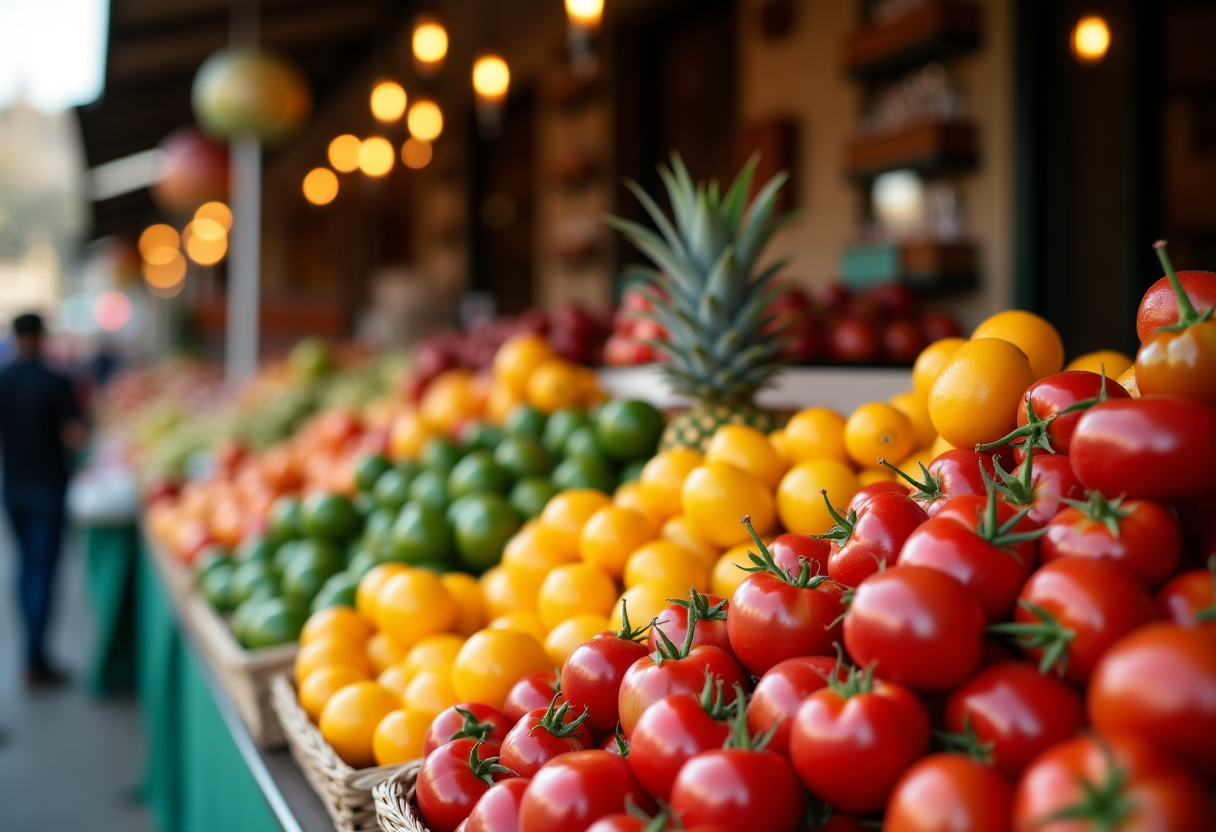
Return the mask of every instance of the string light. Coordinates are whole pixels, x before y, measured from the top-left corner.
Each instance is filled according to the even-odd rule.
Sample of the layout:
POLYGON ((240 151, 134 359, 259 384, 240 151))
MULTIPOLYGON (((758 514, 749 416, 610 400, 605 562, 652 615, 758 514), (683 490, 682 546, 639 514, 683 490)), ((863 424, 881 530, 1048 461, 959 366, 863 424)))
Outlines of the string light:
POLYGON ((326 205, 333 201, 338 192, 339 185, 337 176, 327 168, 319 167, 310 171, 304 178, 302 187, 305 198, 314 205, 326 205))
POLYGON ((487 100, 499 100, 505 97, 509 87, 510 73, 508 66, 504 59, 497 55, 487 54, 478 58, 474 64, 472 76, 474 89, 478 95, 487 100))
POLYGON ((333 169, 342 173, 349 173, 359 169, 359 163, 362 143, 355 135, 345 134, 337 137, 330 142, 328 149, 328 159, 333 169))
POLYGON ((412 48, 415 59, 421 63, 433 65, 438 63, 444 59, 448 50, 448 36, 444 27, 436 19, 421 15, 416 21, 412 37, 412 48))
POLYGON ((443 116, 441 110, 435 102, 425 99, 416 101, 409 111, 407 118, 407 123, 411 136, 423 141, 431 142, 438 138, 443 129, 443 116))
POLYGON ((406 91, 401 85, 391 81, 387 81, 376 85, 371 95, 370 104, 371 110, 375 118, 382 122, 393 122, 399 120, 405 112, 407 101, 406 91))
POLYGON ((382 177, 392 170, 395 158, 394 147, 384 137, 370 137, 362 143, 359 156, 359 167, 365 175, 376 177, 382 177))
POLYGON ((565 7, 571 23, 587 28, 597 28, 602 16, 604 4, 603 0, 565 0, 565 7))
POLYGON ((433 152, 430 142, 412 137, 403 144, 401 154, 403 164, 412 169, 422 169, 432 160, 433 152))
POLYGON ((1097 64, 1103 60, 1109 49, 1111 38, 1109 27, 1105 19, 1097 15, 1087 15, 1079 20, 1073 30, 1072 37, 1072 49, 1077 62, 1084 64, 1097 64))

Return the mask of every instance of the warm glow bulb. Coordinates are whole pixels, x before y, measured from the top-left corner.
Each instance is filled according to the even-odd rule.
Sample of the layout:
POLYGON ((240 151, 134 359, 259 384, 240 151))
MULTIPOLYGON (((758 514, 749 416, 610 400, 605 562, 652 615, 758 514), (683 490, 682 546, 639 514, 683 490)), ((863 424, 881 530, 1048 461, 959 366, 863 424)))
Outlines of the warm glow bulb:
POLYGON ((436 22, 431 21, 418 24, 414 30, 412 40, 412 47, 415 58, 422 63, 435 63, 442 60, 446 55, 448 48, 448 38, 447 33, 443 26, 436 22))
POLYGON ((204 219, 208 219, 213 220, 221 226, 225 232, 231 229, 232 221, 232 215, 231 211, 227 205, 221 202, 208 202, 199 207, 195 212, 194 216, 195 220, 204 219))
POLYGON ((155 265, 162 265, 170 261, 177 252, 180 242, 179 234, 173 227, 163 224, 155 224, 145 229, 141 235, 138 244, 141 255, 144 261, 155 265))
POLYGON ((359 157, 359 167, 365 175, 375 177, 382 177, 392 170, 395 159, 395 152, 392 144, 382 137, 372 137, 365 140, 362 144, 359 157))
POLYGON ((154 289, 169 289, 184 281, 186 269, 186 261, 180 252, 174 251, 173 257, 167 263, 159 264, 145 263, 143 267, 143 276, 148 285, 154 289))
POLYGON ((604 0, 565 0, 566 11, 571 22, 587 27, 593 27, 598 26, 603 12, 604 0))
POLYGON ((362 143, 355 135, 345 134, 337 137, 330 142, 328 149, 328 159, 334 170, 343 173, 351 173, 359 168, 362 143))
POLYGON ((405 112, 407 100, 406 92, 402 86, 394 82, 382 82, 373 89, 370 101, 371 110, 375 118, 383 122, 393 122, 399 120, 405 112))
POLYGON ((199 265, 209 266, 218 263, 226 254, 228 246, 226 233, 215 221, 204 218, 191 223, 183 233, 187 257, 199 265))
POLYGON ((433 152, 430 142, 412 137, 403 144, 401 154, 403 164, 412 169, 420 169, 425 167, 431 160, 433 152))
POLYGON ((306 199, 314 205, 325 205, 333 201, 338 192, 339 186, 337 176, 327 168, 315 168, 306 175, 303 181, 303 192, 306 199))
POLYGON ((486 55, 477 59, 473 68, 473 85, 476 92, 484 98, 495 99, 505 97, 509 86, 510 76, 509 69, 505 61, 497 55, 486 55))
POLYGON ((430 142, 435 140, 442 133, 443 125, 443 115, 437 104, 428 100, 419 100, 410 108, 407 118, 407 125, 412 136, 423 141, 430 142))
POLYGON ((1079 63, 1096 64, 1103 60, 1110 46, 1110 31, 1107 23, 1101 16, 1091 15, 1082 18, 1074 28, 1072 38, 1073 53, 1079 63))

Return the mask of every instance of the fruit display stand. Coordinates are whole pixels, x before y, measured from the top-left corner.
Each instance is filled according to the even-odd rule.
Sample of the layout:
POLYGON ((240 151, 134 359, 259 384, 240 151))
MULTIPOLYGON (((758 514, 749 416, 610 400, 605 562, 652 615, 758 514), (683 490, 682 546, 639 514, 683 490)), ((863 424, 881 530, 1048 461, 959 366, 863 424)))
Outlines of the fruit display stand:
POLYGON ((376 786, 374 792, 376 815, 381 828, 386 832, 429 832, 421 820, 414 804, 415 787, 420 766, 411 765, 400 772, 376 786))

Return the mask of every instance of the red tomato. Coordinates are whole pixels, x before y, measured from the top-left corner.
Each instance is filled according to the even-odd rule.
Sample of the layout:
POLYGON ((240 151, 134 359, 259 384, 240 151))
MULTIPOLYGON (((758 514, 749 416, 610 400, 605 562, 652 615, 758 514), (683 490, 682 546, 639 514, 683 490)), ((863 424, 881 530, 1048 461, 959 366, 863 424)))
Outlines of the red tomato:
POLYGON ((953 687, 968 677, 979 664, 983 647, 985 618, 983 609, 964 585, 946 573, 928 567, 899 565, 872 575, 858 586, 843 623, 844 647, 859 666, 870 667, 883 678, 922 690, 943 690, 953 687))
POLYGON ((584 832, 593 822, 606 815, 624 812, 628 799, 645 811, 653 811, 656 806, 634 777, 627 761, 619 756, 606 751, 595 749, 564 754, 547 763, 529 783, 522 799, 519 818, 521 830, 529 832, 584 832))
POLYGON ((732 747, 706 751, 690 759, 679 771, 672 788, 671 807, 685 824, 691 826, 712 824, 734 832, 797 832, 804 808, 803 792, 789 761, 783 756, 772 751, 732 747))
POLYGON ((858 317, 841 316, 833 319, 830 325, 829 336, 829 352, 832 360, 843 363, 872 363, 880 357, 881 345, 878 335, 870 324, 858 317))
MULTIPOLYGON (((895 561, 906 540, 928 517, 923 508, 906 494, 881 492, 873 495, 843 517, 828 503, 829 512, 837 524, 824 536, 833 541, 832 552, 829 559, 828 573, 834 581, 850 587, 856 587, 867 577, 895 561)), ((824 492, 824 501, 829 500, 824 492)))
POLYGON ((513 725, 533 710, 546 708, 556 693, 561 697, 559 703, 565 700, 564 692, 559 692, 558 676, 555 670, 541 670, 528 673, 512 686, 503 705, 503 713, 509 725, 513 725))
POLYGON ((1008 832, 1011 828, 1010 819, 1013 800, 1013 786, 1004 776, 992 767, 963 754, 943 753, 929 756, 919 761, 906 771, 894 788, 884 816, 883 832, 937 832, 954 829, 976 832, 1008 832))
POLYGON ((994 464, 1001 479, 999 487, 1004 501, 1017 509, 1028 509, 1027 517, 1036 526, 1043 526, 1064 507, 1063 500, 1075 500, 1083 496, 1083 490, 1074 473, 1067 457, 1037 451, 1025 457, 1012 475, 1007 475, 1000 466, 999 459, 994 459, 994 464))
POLYGON ((893 786, 906 769, 929 750, 930 722, 922 704, 909 689, 853 669, 844 684, 836 682, 811 694, 798 709, 791 730, 790 757, 800 778, 813 794, 841 810, 858 813, 877 811, 885 805, 893 786))
POLYGON ((424 757, 439 747, 455 740, 465 738, 484 741, 483 752, 489 747, 498 748, 512 725, 501 711, 487 704, 465 702, 449 707, 435 717, 424 739, 423 752, 424 757))
POLYGON ((463 832, 519 832, 519 807, 529 780, 521 778, 509 778, 498 782, 487 791, 477 802, 470 814, 463 832))
POLYGON ((1210 782, 1216 781, 1216 665, 1216 634, 1209 629, 1185 629, 1173 624, 1162 623, 1144 627, 1121 640, 1103 655, 1092 675, 1088 695, 1089 717, 1095 728, 1104 734, 1119 732, 1133 733, 1187 764, 1210 782))
MULTIPOLYGON (((829 541, 806 535, 794 533, 784 533, 767 545, 776 565, 784 571, 796 574, 801 572, 803 560, 809 564, 812 575, 827 575, 827 566, 832 546, 829 541)), ((889 485, 889 483, 880 483, 877 485, 889 485)))
POLYGON ((1109 496, 1125 494, 1133 498, 1167 501, 1181 498, 1216 487, 1216 418, 1216 407, 1176 397, 1146 396, 1138 399, 1108 401, 1095 406, 1083 415, 1073 436, 1070 457, 1074 471, 1083 485, 1109 496))
POLYGON ((1021 591, 1013 623, 993 625, 990 630, 1013 635, 1029 657, 1039 662, 1042 672, 1056 671, 1073 683, 1086 684, 1099 657, 1124 635, 1157 618, 1158 614, 1152 598, 1142 584, 1122 569, 1104 561, 1091 558, 1064 558, 1045 565, 1033 574, 1021 591))
POLYGON ((1012 443, 1016 459, 1020 462, 1028 449, 1040 449, 1051 453, 1067 455, 1070 451, 1072 437, 1078 421, 1086 410, 1103 399, 1129 399, 1130 395, 1122 386, 1104 379, 1102 375, 1087 371, 1065 371, 1036 381, 1027 389, 1022 398, 1025 406, 1018 408, 1017 427, 1011 437, 1020 437, 1014 442, 1009 436, 995 444, 1012 443), (1063 412, 1074 406, 1078 409, 1063 412))
POLYGON ((977 743, 989 746, 993 766, 1011 780, 1016 780, 1025 768, 1039 753, 1075 735, 1085 723, 1085 713, 1081 697, 1073 687, 1055 677, 1043 675, 1032 663, 1011 660, 986 667, 950 694, 946 705, 945 729, 952 734, 963 738, 973 731, 977 743))
POLYGON ((777 753, 788 754, 793 718, 802 702, 812 693, 828 685, 828 679, 839 673, 843 682, 843 668, 838 673, 836 660, 825 656, 788 658, 768 670, 759 681, 747 705, 748 730, 754 735, 775 728, 767 747, 777 753))
POLYGON ((929 517, 933 517, 945 504, 946 499, 959 496, 985 496, 987 487, 980 468, 991 477, 996 477, 991 455, 966 449, 952 449, 941 454, 918 474, 924 478, 919 480, 895 467, 887 464, 911 485, 910 497, 922 505, 929 517))
POLYGON ((661 630, 673 644, 682 644, 687 637, 687 628, 690 606, 695 607, 696 626, 692 646, 711 645, 733 653, 728 636, 727 625, 730 603, 716 595, 703 595, 691 588, 689 601, 677 600, 663 610, 651 626, 647 641, 647 652, 653 652, 658 649, 660 639, 657 631, 661 630))
POLYGON ((1013 816, 1015 832, 1148 832, 1196 832, 1216 828, 1216 821, 1210 800, 1200 783, 1183 768, 1135 736, 1113 735, 1101 739, 1084 735, 1055 746, 1033 762, 1015 788, 1013 816), (1052 816, 1071 811, 1066 819, 1051 820, 1052 816))
POLYGON ((556 696, 547 709, 537 709, 529 713, 510 730, 500 749, 500 764, 521 777, 529 779, 548 761, 561 754, 582 750, 589 745, 591 740, 589 732, 581 727, 587 715, 586 710, 579 714, 573 710, 568 702, 556 706, 556 696))
POLYGON ((588 712, 587 725, 596 732, 611 732, 618 723, 619 691, 621 682, 630 666, 648 653, 647 647, 635 641, 642 634, 630 627, 627 610, 623 610, 623 625, 620 633, 605 632, 577 647, 567 659, 561 670, 561 690, 563 695, 580 710, 586 708, 588 712))
POLYGON ((731 731, 728 722, 734 710, 721 704, 722 692, 719 684, 716 698, 714 687, 708 677, 700 700, 684 695, 672 695, 659 700, 644 711, 631 735, 629 761, 633 773, 650 795, 665 801, 670 801, 672 788, 679 770, 689 760, 702 752, 721 747, 731 731))
MULTIPOLYGON (((1137 313, 1136 328, 1141 344, 1153 336, 1159 327, 1175 325, 1179 320, 1179 305, 1178 300, 1167 276, 1163 276, 1151 286, 1142 299, 1137 313)), ((1193 305, 1200 311, 1216 306, 1216 272, 1193 270, 1177 272, 1177 276, 1193 305)))
POLYGON ((988 623, 1005 620, 1013 609, 1020 589, 1036 566, 1035 530, 1034 524, 1005 502, 997 500, 994 491, 988 497, 962 496, 949 499, 937 514, 910 535, 897 561, 901 565, 928 567, 948 574, 965 585, 983 608, 988 623))
POLYGON ((941 339, 951 337, 958 337, 962 335, 962 331, 956 319, 948 313, 940 312, 923 312, 919 317, 919 323, 926 343, 930 344, 941 339))
POLYGON ((1136 577, 1151 589, 1159 586, 1174 573, 1182 554, 1182 534, 1178 521, 1166 507, 1150 501, 1118 498, 1108 501, 1099 491, 1090 492, 1088 501, 1067 506, 1047 524, 1047 532, 1039 541, 1039 555, 1044 563, 1071 556, 1098 558, 1116 564, 1136 577))
POLYGON ((1212 558, 1207 570, 1191 570, 1175 577, 1158 591, 1156 598, 1163 617, 1182 627, 1191 628, 1216 624, 1216 558, 1212 558))
POLYGON ((416 799, 420 815, 431 832, 452 832, 468 817, 476 803, 493 786, 493 775, 509 773, 496 764, 497 757, 480 757, 482 747, 474 739, 465 738, 441 746, 426 757, 421 765, 416 782, 416 799))
POLYGON ((907 320, 896 320, 890 322, 884 327, 882 335, 884 357, 890 362, 911 366, 919 354, 923 350, 927 343, 924 339, 921 329, 914 322, 907 320))
POLYGON ((650 345, 639 342, 630 337, 618 334, 613 334, 606 340, 603 351, 603 361, 606 366, 628 366, 651 363, 656 360, 656 352, 650 345))
POLYGON ((626 672, 619 688, 619 711, 621 727, 625 735, 630 737, 643 712, 661 698, 678 693, 696 698, 703 688, 707 672, 723 680, 728 703, 734 701, 734 684, 746 685, 746 678, 743 670, 733 656, 719 648, 708 646, 695 647, 685 653, 681 648, 671 653, 665 645, 662 652, 640 658, 626 672))

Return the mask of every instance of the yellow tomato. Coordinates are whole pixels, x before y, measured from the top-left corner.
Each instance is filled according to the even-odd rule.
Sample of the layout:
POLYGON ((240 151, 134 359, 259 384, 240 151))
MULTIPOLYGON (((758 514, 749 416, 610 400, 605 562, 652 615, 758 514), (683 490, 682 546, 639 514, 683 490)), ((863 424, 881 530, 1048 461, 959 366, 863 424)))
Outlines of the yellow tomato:
POLYGON ((400 707, 400 699, 373 681, 360 681, 348 685, 335 692, 326 703, 320 714, 319 727, 322 737, 327 741, 342 760, 354 768, 364 768, 374 764, 373 737, 376 727, 387 714, 400 707))
POLYGON ((549 557, 570 563, 579 559, 579 542, 583 526, 595 512, 611 504, 609 496, 593 489, 571 489, 555 495, 546 506, 539 518, 536 531, 536 545, 549 557))
POLYGON ((659 534, 662 539, 669 540, 697 556, 706 568, 711 568, 718 558, 721 552, 718 547, 704 540, 698 535, 695 527, 685 515, 679 514, 669 519, 663 526, 659 534))
POLYGON ((541 364, 555 356, 554 352, 544 337, 531 333, 521 333, 511 337, 501 345, 495 355, 493 365, 493 373, 495 380, 504 384, 518 396, 522 398, 527 394, 529 381, 533 373, 541 364))
POLYGON ((527 633, 543 643, 548 631, 535 611, 519 610, 499 616, 488 623, 485 629, 509 629, 527 633))
POLYGON ((406 653, 402 666, 408 677, 412 678, 419 672, 424 669, 451 665, 466 639, 464 637, 451 633, 436 633, 422 638, 406 653))
POLYGON ((830 408, 814 407, 797 412, 787 424, 784 430, 784 442, 792 466, 811 459, 833 458, 846 463, 849 459, 844 439, 845 417, 830 408))
POLYGON ((591 613, 585 613, 573 616, 561 622, 551 630, 544 640, 544 647, 550 659, 555 666, 560 668, 575 649, 595 636, 608 629, 608 617, 591 613))
POLYGON ((542 644, 533 636, 516 630, 504 629, 491 630, 487 629, 475 634, 468 639, 458 655, 452 670, 452 682, 454 693, 460 701, 482 702, 500 709, 510 689, 519 679, 531 672, 551 668, 552 664, 542 644))
POLYGON ((720 597, 730 599, 738 586, 750 573, 741 567, 749 567, 753 565, 749 555, 749 551, 756 551, 753 543, 735 546, 726 551, 719 559, 712 570, 711 579, 711 585, 712 593, 720 597))
POLYGON ((753 428, 742 425, 724 425, 715 432, 705 451, 705 462, 725 462, 733 465, 759 481, 770 491, 774 490, 788 467, 774 448, 767 435, 753 428))
POLYGON ((370 678, 373 669, 363 652, 363 645, 337 636, 318 637, 306 644, 302 644, 296 656, 294 667, 295 680, 298 684, 312 672, 322 666, 346 665, 360 672, 363 678, 370 678))
POLYGON ((522 610, 534 612, 540 584, 543 579, 542 573, 500 566, 488 570, 480 577, 480 585, 486 617, 493 619, 508 613, 522 610))
POLYGON ((585 397, 586 388, 578 367, 570 362, 560 358, 551 358, 544 361, 532 371, 527 387, 527 399, 530 404, 546 413, 552 413, 560 409, 580 404, 585 397))
POLYGON ((966 339, 959 337, 948 337, 934 342, 925 347, 918 356, 913 366, 912 375, 913 392, 917 398, 927 405, 930 389, 940 369, 955 351, 965 343, 966 339))
POLYGON ((1065 371, 1087 371, 1099 374, 1104 374, 1109 378, 1116 380, 1134 365, 1134 359, 1120 352, 1113 350, 1100 350, 1076 357, 1065 366, 1065 371))
POLYGON ((456 623, 459 611, 455 600, 436 574, 424 569, 411 569, 392 576, 384 584, 377 596, 376 617, 378 627, 406 649, 427 634, 449 631, 456 623))
POLYGON ((428 713, 434 716, 449 707, 459 702, 452 688, 452 665, 446 664, 421 670, 411 678, 406 687, 402 700, 406 708, 428 713))
POLYGON ((608 615, 617 596, 615 581, 600 568, 586 563, 563 564, 552 570, 541 585, 537 600, 537 612, 546 629, 551 629, 565 619, 580 613, 595 613, 608 615))
POLYGON ((366 680, 367 676, 356 668, 342 664, 317 667, 299 683, 298 696, 301 706, 313 722, 317 722, 323 709, 333 694, 347 685, 366 680))
POLYGON ((785 434, 784 429, 777 429, 768 434, 769 441, 784 466, 787 468, 793 464, 791 458, 785 434))
POLYGON ((412 761, 421 757, 425 738, 435 715, 426 712, 407 708, 394 710, 385 716, 377 726, 373 735, 373 755, 378 766, 394 765, 412 761))
POLYGON ((537 577, 537 583, 555 566, 568 561, 551 549, 542 548, 538 543, 538 520, 531 520, 506 542, 500 563, 503 567, 516 571, 533 572, 537 577))
POLYGON ((891 460, 900 459, 912 451, 916 444, 915 431, 911 422, 902 412, 890 404, 875 402, 859 406, 850 416, 846 423, 845 434, 846 447, 850 457, 856 464, 864 468, 881 468, 878 458, 891 460))
POLYGON ((931 461, 947 451, 955 449, 956 448, 943 438, 940 435, 929 448, 929 456, 931 461))
POLYGON ((670 581, 705 592, 709 584, 709 571, 697 556, 668 540, 659 540, 644 544, 629 557, 624 573, 624 584, 628 589, 650 580, 670 581))
POLYGON ((404 564, 392 562, 375 565, 360 579, 356 592, 356 608, 361 617, 370 624, 374 624, 376 620, 376 600, 381 589, 390 577, 404 571, 408 568, 404 564))
POLYGON ((978 325, 972 334, 972 340, 992 338, 1006 341, 1018 348, 1028 358, 1034 381, 1060 372, 1064 362, 1064 347, 1058 331, 1045 319, 1033 313, 1021 310, 1007 310, 989 317, 978 325))
POLYGON ((476 578, 466 573, 458 572, 449 572, 440 576, 440 581, 455 601, 458 609, 457 619, 453 629, 462 636, 470 635, 483 627, 486 619, 484 605, 480 587, 476 578))
POLYGON ((410 409, 399 415, 394 421, 390 430, 389 455, 395 461, 414 459, 418 456, 422 446, 435 434, 423 421, 417 411, 410 409))
POLYGON ((653 620, 672 602, 667 599, 686 599, 688 595, 688 587, 677 582, 664 580, 649 580, 641 583, 625 591, 616 601, 609 619, 608 629, 618 631, 622 628, 622 603, 626 604, 630 621, 632 627, 638 628, 653 620))
POLYGON ((957 349, 941 368, 930 391, 928 409, 935 428, 943 439, 958 448, 969 448, 998 440, 1014 428, 1024 392, 1036 378, 1026 355, 1013 343, 994 337, 985 337, 970 341, 957 349))
POLYGON ((919 448, 931 445, 937 434, 929 417, 927 406, 913 391, 907 391, 895 395, 889 400, 889 404, 902 413, 912 425, 915 435, 915 446, 919 448))
POLYGON ((747 530, 741 523, 741 518, 748 514, 757 533, 763 535, 771 529, 775 519, 773 495, 762 483, 729 463, 714 462, 705 464, 693 470, 685 480, 682 491, 682 504, 683 512, 708 541, 724 548, 749 538, 747 530))
POLYGON ((1117 378, 1117 382, 1134 398, 1140 398, 1134 363, 1133 366, 1128 369, 1117 378))
POLYGON ((335 637, 360 644, 369 637, 372 631, 370 624, 351 607, 339 605, 322 608, 309 616, 301 632, 299 641, 302 646, 321 637, 335 637))
POLYGON ((507 384, 499 380, 495 379, 490 385, 485 404, 485 419, 492 424, 500 425, 504 422, 507 415, 518 405, 524 403, 525 399, 507 384))
POLYGON ((404 659, 407 651, 386 633, 381 631, 373 634, 364 645, 364 655, 375 674, 379 674, 389 667, 401 663, 404 659))
POLYGON ((675 448, 658 454, 646 463, 639 478, 642 498, 648 516, 660 522, 681 512, 681 497, 684 481, 693 470, 703 464, 704 460, 700 453, 690 448, 675 448))
POLYGON ((401 664, 395 664, 384 669, 376 678, 376 682, 399 697, 403 695, 409 680, 409 678, 401 664))
POLYGON ((480 416, 484 402, 473 371, 461 368, 447 371, 436 378, 428 386, 419 405, 418 412, 426 426, 433 431, 449 432, 468 419, 480 416))
POLYGON ((915 450, 896 465, 899 469, 918 481, 923 481, 924 475, 920 468, 921 463, 927 468, 937 455, 932 447, 928 447, 915 450))
POLYGON ((611 505, 603 508, 590 517, 581 532, 579 548, 582 560, 597 567, 614 578, 620 578, 624 571, 626 562, 635 550, 655 536, 655 528, 647 517, 636 511, 611 505))
POLYGON ((826 489, 834 506, 845 506, 860 487, 860 482, 850 467, 844 463, 834 459, 820 459, 798 463, 782 480, 777 493, 777 509, 783 527, 789 531, 807 535, 824 533, 835 524, 826 507, 821 491, 826 489))
POLYGON ((638 512, 649 518, 649 514, 643 498, 640 482, 636 480, 632 480, 623 483, 615 490, 612 500, 614 506, 630 509, 638 512))

